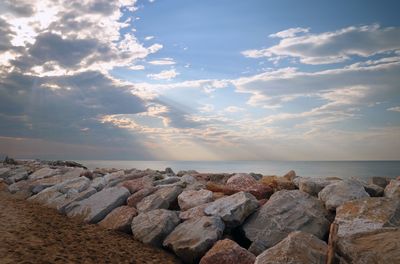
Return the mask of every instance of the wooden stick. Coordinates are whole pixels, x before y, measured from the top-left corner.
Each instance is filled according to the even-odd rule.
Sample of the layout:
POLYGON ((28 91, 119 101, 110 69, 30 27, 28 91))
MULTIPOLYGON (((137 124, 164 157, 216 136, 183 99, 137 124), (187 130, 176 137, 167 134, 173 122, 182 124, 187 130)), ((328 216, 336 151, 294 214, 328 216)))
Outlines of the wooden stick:
POLYGON ((337 224, 333 222, 330 226, 330 230, 328 243, 327 260, 326 264, 332 264, 334 263, 335 255, 336 244, 338 228, 338 224, 337 224))

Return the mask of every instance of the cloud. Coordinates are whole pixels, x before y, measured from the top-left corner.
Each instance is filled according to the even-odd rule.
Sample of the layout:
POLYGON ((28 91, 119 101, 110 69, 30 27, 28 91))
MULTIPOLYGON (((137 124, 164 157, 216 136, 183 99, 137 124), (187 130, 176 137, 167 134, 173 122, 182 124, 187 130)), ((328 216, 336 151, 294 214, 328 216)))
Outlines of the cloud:
POLYGON ((154 39, 154 36, 147 36, 143 39, 147 41, 154 39))
POLYGON ((144 70, 145 68, 145 66, 141 65, 132 65, 128 67, 128 69, 137 71, 138 70, 144 70))
POLYGON ((224 111, 230 113, 235 113, 244 111, 245 109, 240 107, 234 106, 229 106, 225 108, 224 111))
POLYGON ((300 33, 308 33, 310 29, 308 28, 304 28, 299 27, 295 28, 292 28, 288 29, 272 34, 269 35, 269 37, 274 38, 289 38, 294 37, 300 33))
POLYGON ((171 70, 164 70, 159 73, 155 74, 148 74, 147 77, 148 77, 155 80, 169 80, 173 79, 181 73, 178 72, 174 69, 169 69, 171 70))
POLYGON ((164 58, 162 59, 149 61, 148 63, 154 65, 173 65, 177 63, 171 58, 164 58))
POLYGON ((389 111, 400 112, 400 106, 395 106, 397 107, 393 107, 386 109, 389 111))
POLYGON ((377 24, 364 26, 352 26, 335 31, 312 34, 308 34, 308 29, 298 28, 293 28, 270 35, 270 36, 282 38, 278 44, 265 49, 260 49, 248 50, 241 52, 244 56, 252 58, 270 57, 286 57, 297 58, 301 63, 308 64, 326 64, 342 62, 348 60, 354 56, 367 57, 377 54, 393 51, 400 49, 400 27, 389 27, 383 28, 377 24), (307 34, 300 36, 296 35, 301 32, 307 34))

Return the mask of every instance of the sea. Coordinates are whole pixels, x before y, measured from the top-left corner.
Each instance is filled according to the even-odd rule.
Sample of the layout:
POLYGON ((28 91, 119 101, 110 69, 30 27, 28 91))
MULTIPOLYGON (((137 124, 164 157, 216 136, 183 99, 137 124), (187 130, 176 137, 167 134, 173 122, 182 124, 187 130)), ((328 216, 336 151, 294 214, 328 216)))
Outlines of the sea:
POLYGON ((176 172, 183 170, 195 170, 202 173, 212 172, 213 173, 238 173, 242 172, 249 173, 251 172, 266 175, 283 175, 289 171, 294 170, 298 176, 315 177, 339 177, 343 179, 357 178, 366 180, 375 176, 380 176, 393 178, 400 175, 400 161, 138 161, 116 160, 81 160, 80 162, 90 169, 99 168, 106 168, 129 169, 134 168, 143 170, 148 168, 158 170, 163 170, 168 167, 172 168, 176 172))

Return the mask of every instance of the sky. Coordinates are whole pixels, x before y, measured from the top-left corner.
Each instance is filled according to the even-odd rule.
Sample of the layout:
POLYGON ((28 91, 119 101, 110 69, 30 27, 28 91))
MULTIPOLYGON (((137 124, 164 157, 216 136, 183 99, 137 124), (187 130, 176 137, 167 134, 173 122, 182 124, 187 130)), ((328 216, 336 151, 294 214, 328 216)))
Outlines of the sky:
POLYGON ((0 154, 21 158, 66 159, 177 160, 400 160, 400 32, 399 1, 372 1, 368 0, 328 1, 251 0, 247 1, 209 0, 82 0, 78 1, 62 0, 2 0, 0 4, 0 154))

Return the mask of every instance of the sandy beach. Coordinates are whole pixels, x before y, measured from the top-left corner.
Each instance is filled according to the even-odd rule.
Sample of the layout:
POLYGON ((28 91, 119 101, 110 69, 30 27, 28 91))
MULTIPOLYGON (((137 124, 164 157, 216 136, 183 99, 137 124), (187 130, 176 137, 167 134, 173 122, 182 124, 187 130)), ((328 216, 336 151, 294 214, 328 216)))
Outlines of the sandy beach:
POLYGON ((15 197, 6 192, 0 191, 0 263, 71 263, 180 263, 178 259, 165 251, 147 246, 132 239, 130 235, 105 230, 95 225, 89 225, 64 217, 56 211, 15 197))

